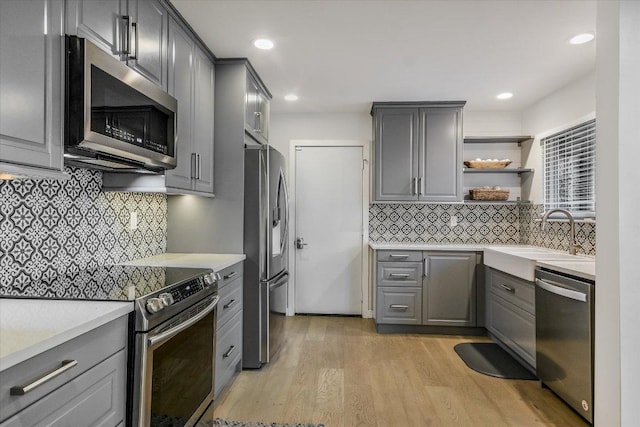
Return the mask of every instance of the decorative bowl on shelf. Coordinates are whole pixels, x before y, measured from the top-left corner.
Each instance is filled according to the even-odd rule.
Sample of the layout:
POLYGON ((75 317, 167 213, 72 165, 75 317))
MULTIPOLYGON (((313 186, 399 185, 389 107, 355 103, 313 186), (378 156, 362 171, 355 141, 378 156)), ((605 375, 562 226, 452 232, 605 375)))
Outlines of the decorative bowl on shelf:
POLYGON ((499 187, 490 188, 492 187, 484 187, 482 188, 478 188, 470 189, 470 195, 472 200, 491 201, 508 201, 510 191, 502 189, 499 187))
POLYGON ((510 160, 478 160, 474 160, 464 161, 464 165, 469 168, 478 169, 503 169, 513 162, 510 160))

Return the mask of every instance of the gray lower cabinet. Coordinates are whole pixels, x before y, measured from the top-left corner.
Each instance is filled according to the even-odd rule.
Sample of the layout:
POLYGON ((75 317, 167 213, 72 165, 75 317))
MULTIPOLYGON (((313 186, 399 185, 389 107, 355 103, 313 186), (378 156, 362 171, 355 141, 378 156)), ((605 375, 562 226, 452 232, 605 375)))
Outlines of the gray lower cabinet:
POLYGON ((476 252, 441 252, 431 251, 422 253, 424 257, 423 302, 422 306, 423 316, 423 324, 427 325, 458 326, 476 326, 476 273, 477 257, 476 252))
POLYGON ((462 128, 462 110, 464 102, 414 102, 410 103, 374 103, 372 110, 374 121, 374 145, 375 157, 374 180, 374 201, 414 201, 431 202, 440 201, 449 202, 462 201, 462 145, 463 141, 462 128))
POLYGON ((443 251, 392 251, 382 250, 377 252, 376 277, 376 324, 406 324, 436 326, 452 326, 473 327, 477 326, 476 315, 477 285, 476 272, 480 256, 475 252, 443 251))
POLYGON ((218 304, 217 317, 216 348, 215 373, 215 386, 214 399, 218 397, 221 391, 229 384, 235 373, 240 371, 242 366, 242 330, 243 296, 243 264, 242 261, 219 272, 222 279, 219 283, 219 292, 220 300, 218 304))
POLYGON ((127 366, 127 317, 126 315, 1 372, 0 395, 0 426, 40 426, 49 425, 82 426, 116 426, 124 423, 125 417, 127 366), (11 388, 25 386, 42 377, 74 363, 75 365, 22 395, 17 395, 11 392, 11 388))
POLYGON ((43 176, 62 176, 63 159, 62 154, 63 147, 62 124, 64 75, 63 71, 64 27, 64 0, 42 0, 22 1, 0 0, 0 173, 21 174, 20 168, 25 168, 24 175, 37 175, 40 169, 43 176))
POLYGON ((533 282, 529 282, 500 271, 487 267, 486 277, 487 289, 487 328, 491 334, 524 360, 534 369, 536 365, 535 328, 535 286, 533 282))

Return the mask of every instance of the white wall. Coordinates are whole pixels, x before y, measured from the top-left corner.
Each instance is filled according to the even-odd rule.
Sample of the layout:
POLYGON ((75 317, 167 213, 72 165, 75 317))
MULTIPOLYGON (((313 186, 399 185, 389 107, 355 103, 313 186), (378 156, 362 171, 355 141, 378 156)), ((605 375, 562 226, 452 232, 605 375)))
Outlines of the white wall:
POLYGON ((596 88, 595 69, 581 78, 559 89, 531 106, 522 113, 522 125, 524 134, 533 135, 536 139, 522 144, 523 167, 535 169, 535 173, 523 180, 523 193, 528 195, 528 199, 535 203, 541 203, 543 199, 542 153, 539 139, 578 124, 594 117, 596 108, 596 88))
POLYGON ((640 366, 637 362, 640 351, 640 287, 638 281, 640 270, 637 255, 640 251, 637 215, 640 206, 637 185, 640 180, 640 170, 637 166, 637 160, 640 156, 640 57, 640 26, 640 1, 600 0, 597 9, 597 112, 597 138, 596 195, 598 203, 598 216, 595 354, 595 425, 610 426, 630 426, 638 424, 637 407, 640 394, 640 366))
POLYGON ((286 160, 287 167, 289 163, 289 145, 291 140, 363 140, 372 141, 372 118, 369 113, 324 113, 320 114, 291 113, 289 114, 272 114, 270 118, 270 145, 282 153, 286 160))
POLYGON ((465 136, 516 136, 523 134, 522 125, 522 114, 519 112, 494 112, 472 111, 464 110, 463 117, 463 124, 464 128, 463 132, 465 136))

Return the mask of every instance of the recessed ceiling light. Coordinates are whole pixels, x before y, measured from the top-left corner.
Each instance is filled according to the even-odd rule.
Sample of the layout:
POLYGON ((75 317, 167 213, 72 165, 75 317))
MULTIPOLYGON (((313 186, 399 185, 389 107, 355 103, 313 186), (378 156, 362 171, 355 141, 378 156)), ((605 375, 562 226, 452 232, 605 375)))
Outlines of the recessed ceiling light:
POLYGON ((503 92, 505 93, 501 93, 496 96, 497 99, 504 100, 509 99, 513 97, 513 93, 509 92, 503 92))
POLYGON ((285 95, 284 99, 288 101, 296 101, 298 100, 298 96, 294 94, 289 94, 285 95))
POLYGON ((260 49, 265 50, 269 50, 273 48, 274 44, 271 40, 267 39, 258 39, 254 41, 254 46, 260 49))
POLYGON ((584 34, 580 34, 573 37, 569 40, 570 44, 577 45, 586 43, 592 41, 595 37, 595 35, 591 33, 582 33, 584 34))

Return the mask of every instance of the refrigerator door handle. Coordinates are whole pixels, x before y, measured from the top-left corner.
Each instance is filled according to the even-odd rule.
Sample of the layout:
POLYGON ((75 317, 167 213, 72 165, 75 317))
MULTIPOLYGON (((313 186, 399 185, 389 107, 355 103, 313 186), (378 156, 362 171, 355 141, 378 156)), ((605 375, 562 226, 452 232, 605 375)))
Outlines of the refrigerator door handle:
POLYGON ((284 226, 283 237, 281 240, 281 253, 283 253, 288 240, 289 218, 289 198, 287 184, 286 179, 282 170, 280 170, 280 178, 284 195, 285 206, 284 209, 284 226))

